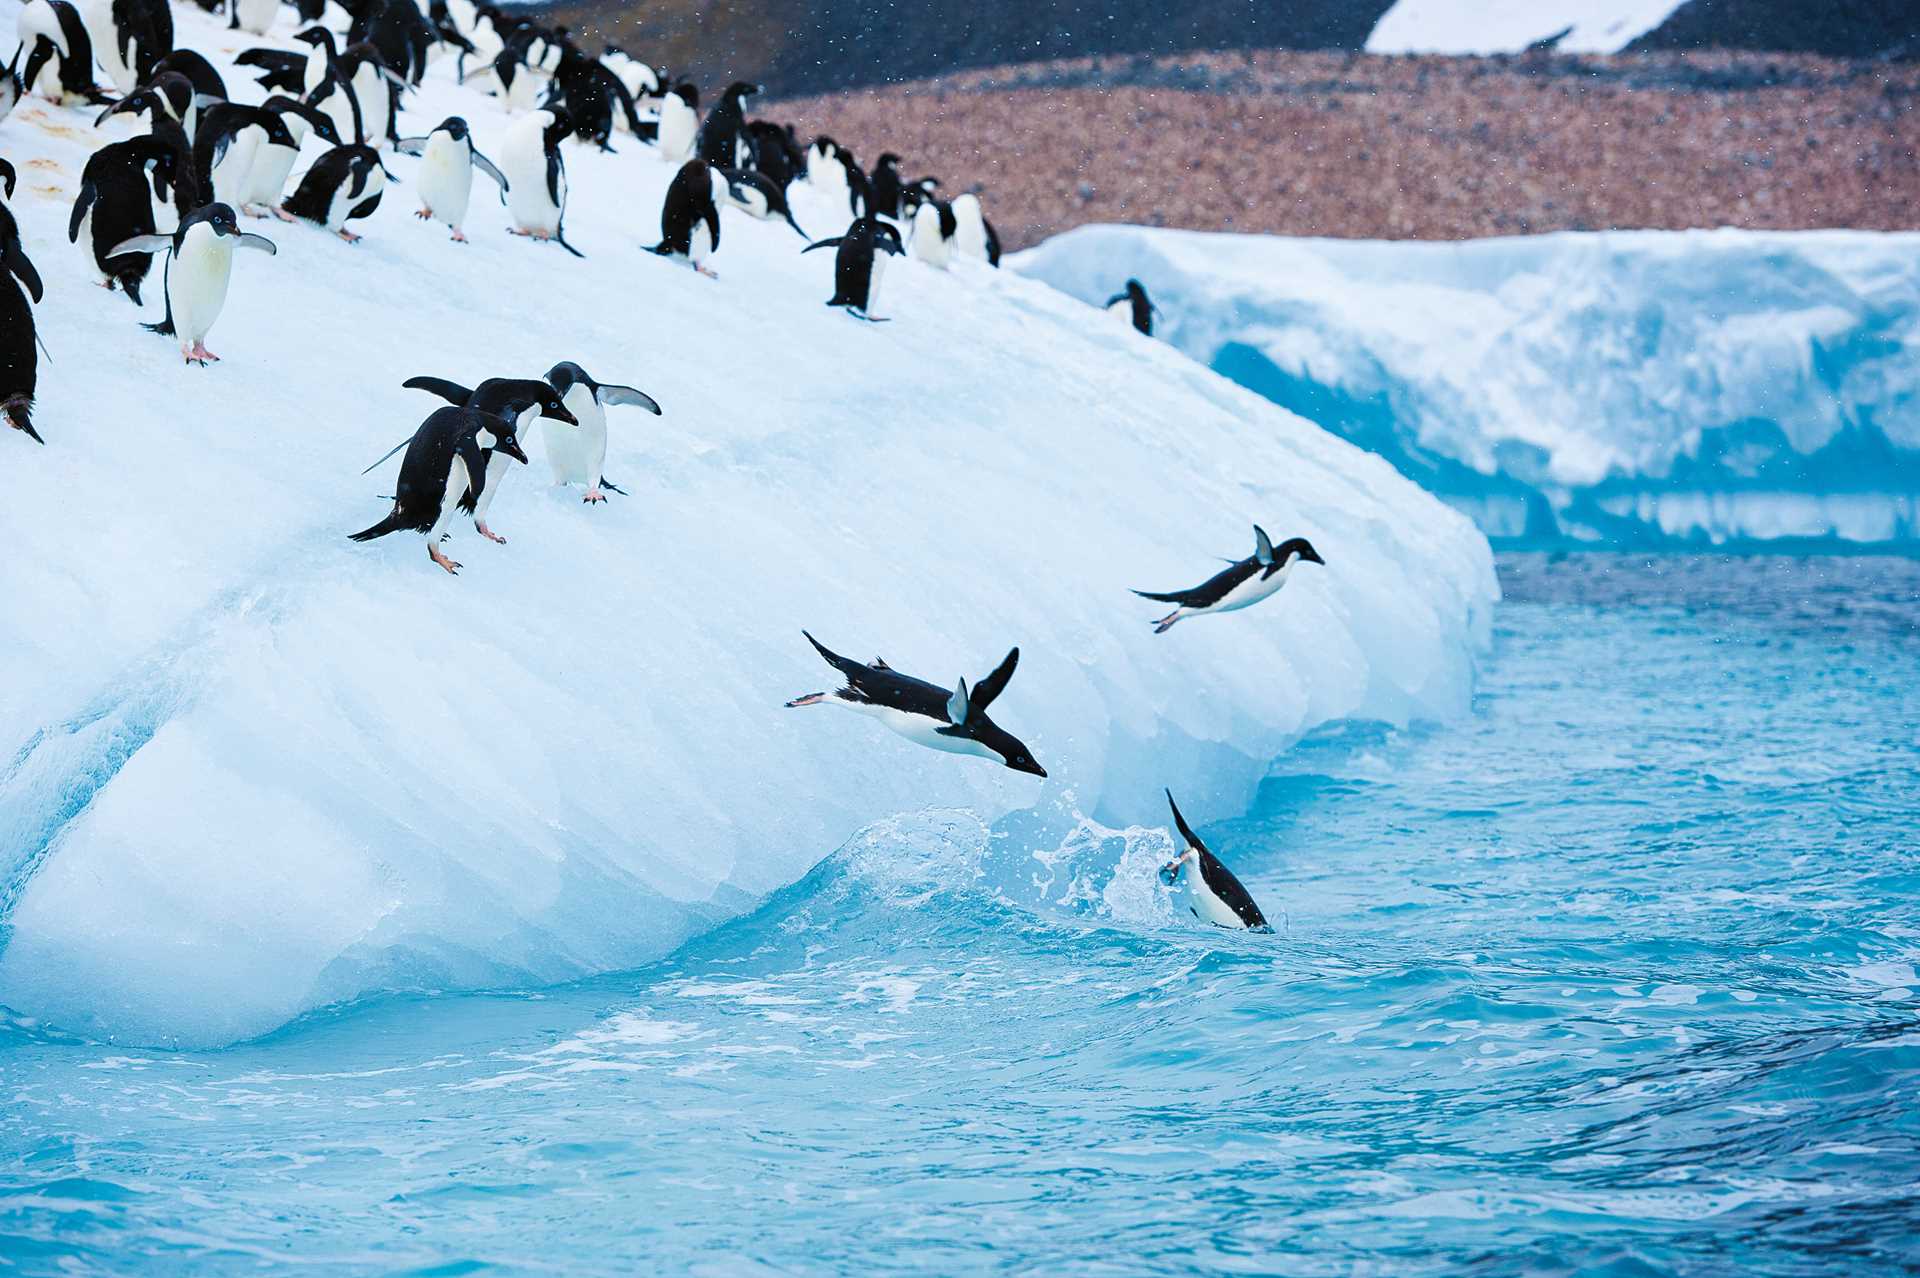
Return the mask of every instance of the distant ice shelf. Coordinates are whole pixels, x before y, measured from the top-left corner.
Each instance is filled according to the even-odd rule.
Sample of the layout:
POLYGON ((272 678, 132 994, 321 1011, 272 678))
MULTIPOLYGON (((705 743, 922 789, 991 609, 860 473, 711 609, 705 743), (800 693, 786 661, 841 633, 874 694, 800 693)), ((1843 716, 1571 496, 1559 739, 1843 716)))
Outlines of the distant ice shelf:
POLYGON ((1606 232, 1448 243, 1306 240, 1105 226, 1076 229, 1014 259, 1015 268, 1099 304, 1130 276, 1140 278, 1164 313, 1160 336, 1233 380, 1375 452, 1472 518, 1499 544, 1916 544, 1920 530, 1920 235, 1850 232, 1606 232))
POLYGON ((1365 43, 1368 53, 1490 54, 1519 51, 1548 40, 1561 52, 1616 52, 1667 20, 1685 0, 1399 0, 1381 18, 1365 43))

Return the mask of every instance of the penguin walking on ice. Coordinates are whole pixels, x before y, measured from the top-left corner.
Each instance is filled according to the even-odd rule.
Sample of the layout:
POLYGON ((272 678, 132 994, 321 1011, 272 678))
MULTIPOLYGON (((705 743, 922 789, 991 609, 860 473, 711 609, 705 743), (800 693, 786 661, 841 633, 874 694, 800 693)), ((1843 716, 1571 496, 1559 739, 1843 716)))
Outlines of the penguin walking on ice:
POLYGON ((282 208, 294 217, 318 224, 348 243, 357 243, 362 237, 346 229, 347 221, 369 218, 379 206, 387 175, 379 153, 365 144, 350 144, 331 148, 311 166, 282 208))
POLYGON ((846 308, 849 313, 869 322, 886 322, 872 313, 876 309, 886 255, 900 255, 903 251, 900 235, 896 228, 875 218, 863 217, 856 220, 844 235, 813 243, 803 250, 803 254, 821 248, 836 247, 834 295, 826 305, 846 308))
POLYGON ((985 712, 1006 688, 1019 659, 1019 648, 1013 648, 999 666, 970 690, 963 677, 952 691, 896 671, 880 659, 865 665, 835 654, 803 631, 820 656, 845 677, 846 686, 833 692, 808 694, 787 703, 789 709, 835 703, 876 718, 887 728, 917 744, 946 752, 970 754, 994 760, 1012 770, 1040 777, 1048 776, 1024 744, 993 722, 985 712))
POLYGON ((547 380, 562 396, 562 401, 577 421, 570 427, 550 419, 541 432, 556 486, 581 485, 587 489, 582 501, 589 505, 607 500, 601 488, 625 495, 624 491, 606 480, 602 472, 607 448, 605 406, 634 405, 660 416, 662 411, 658 403, 642 391, 629 386, 596 382, 578 363, 561 362, 548 371, 547 380))
POLYGON ((1324 565, 1325 561, 1305 538, 1291 538, 1276 549, 1266 533, 1255 524, 1256 547, 1254 555, 1234 562, 1205 582, 1190 589, 1165 593, 1133 591, 1142 598, 1178 605, 1173 612, 1155 622, 1155 634, 1163 634, 1187 616, 1209 615, 1244 609, 1272 595, 1284 586, 1295 565, 1302 562, 1324 565))
POLYGON ((549 106, 532 112, 515 122, 504 137, 500 154, 509 209, 514 221, 511 233, 537 240, 557 242, 575 257, 585 257, 564 239, 563 223, 568 190, 560 144, 572 129, 565 111, 549 106))
POLYGON ((528 460, 512 423, 493 414, 471 408, 449 407, 439 409, 430 415, 407 443, 391 512, 377 524, 350 536, 356 542, 370 541, 398 531, 409 530, 425 533, 430 560, 454 576, 462 566, 438 549, 459 509, 463 494, 484 483, 490 454, 499 454, 525 465, 528 460))
POLYGON ((204 340, 223 309, 230 281, 234 247, 239 246, 277 254, 276 246, 264 237, 239 230, 232 207, 216 202, 199 209, 183 220, 172 236, 152 234, 137 236, 115 247, 110 257, 132 252, 169 252, 165 272, 166 316, 162 323, 143 325, 148 331, 178 337, 184 361, 204 366, 221 358, 206 349, 204 340))
POLYGON ((900 217, 903 185, 898 168, 901 157, 888 151, 880 156, 869 178, 870 188, 872 192, 873 210, 876 214, 896 219, 900 217))
POLYGON ((1145 336, 1153 336, 1153 317, 1159 313, 1159 309, 1151 301, 1144 287, 1139 280, 1130 278, 1122 291, 1109 298, 1103 306, 1111 313, 1120 313, 1121 304, 1125 303, 1127 308, 1125 312, 1134 328, 1145 336))
POLYGON ((718 276, 704 263, 719 246, 721 229, 718 209, 714 194, 715 174, 706 161, 696 158, 686 162, 676 174, 668 189, 661 214, 662 241, 650 251, 658 255, 689 263, 700 274, 713 278, 718 276))
MULTIPOLYGON (((36 305, 43 297, 43 283, 21 244, 17 222, 5 203, 0 203, 0 420, 39 443, 45 443, 30 421, 37 381, 37 335, 29 296, 36 305)), ((11 200, 17 175, 11 164, 0 158, 0 185, 11 200)))
POLYGON ((414 177, 423 204, 416 217, 437 220, 451 227, 453 242, 468 243, 461 227, 469 204, 474 169, 478 168, 498 184, 503 206, 506 202, 510 184, 504 174, 473 145, 466 120, 455 116, 447 118, 427 136, 401 139, 396 148, 400 152, 421 157, 422 162, 414 177))
POLYGON ((724 182, 725 197, 728 204, 743 211, 758 220, 769 220, 777 215, 782 218, 804 239, 808 238, 793 216, 783 188, 766 174, 752 170, 736 169, 717 170, 724 182))
POLYGON ((1162 880, 1172 887, 1177 884, 1184 868, 1191 866, 1194 872, 1187 875, 1190 913, 1196 918, 1218 927, 1239 930, 1272 931, 1258 906, 1240 882, 1191 830, 1168 790, 1167 797, 1177 829, 1187 848, 1182 854, 1161 869, 1162 880))
POLYGON ((137 307, 142 303, 140 289, 151 269, 152 255, 142 251, 114 257, 113 248, 129 239, 156 233, 155 203, 166 200, 168 188, 190 192, 195 188, 190 173, 182 184, 177 147, 150 134, 103 146, 88 158, 69 220, 69 242, 84 242, 96 266, 103 288, 120 288, 137 307))
POLYGON ((986 218, 978 196, 970 192, 956 197, 952 205, 956 221, 955 248, 960 255, 987 262, 997 268, 1001 255, 1000 241, 990 222, 986 218))

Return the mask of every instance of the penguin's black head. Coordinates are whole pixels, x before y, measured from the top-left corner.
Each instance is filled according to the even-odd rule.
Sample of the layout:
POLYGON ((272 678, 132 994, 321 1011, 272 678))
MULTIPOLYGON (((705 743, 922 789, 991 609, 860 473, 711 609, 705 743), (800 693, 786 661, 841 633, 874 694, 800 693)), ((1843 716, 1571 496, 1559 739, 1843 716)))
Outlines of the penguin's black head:
POLYGON ((1046 770, 1035 761, 1027 746, 983 716, 977 724, 968 724, 966 734, 1000 756, 1008 769, 1042 778, 1048 777, 1046 770))
POLYGON ((887 152, 878 157, 877 168, 882 169, 896 168, 901 161, 901 157, 891 152, 887 152))
POLYGON ((761 86, 755 83, 740 81, 730 85, 723 96, 737 100, 759 94, 762 90, 761 86))
POLYGON ((437 131, 445 132, 456 141, 463 140, 469 136, 469 126, 463 118, 458 116, 452 116, 443 121, 437 131))
POLYGON ((691 83, 684 81, 675 85, 670 91, 675 96, 679 97, 688 108, 697 110, 699 106, 699 95, 697 87, 691 83))
POLYGON ((546 375, 546 380, 563 397, 574 385, 582 384, 592 389, 596 384, 580 365, 570 361, 565 361, 555 365, 546 375))
POLYGON ((318 47, 335 48, 332 33, 327 29, 320 26, 313 26, 298 32, 293 38, 297 41, 318 47))
POLYGON ((577 419, 564 405, 560 392, 545 381, 529 379, 502 379, 492 384, 501 394, 501 413, 511 423, 517 423, 521 415, 529 408, 539 407, 541 416, 567 424, 578 424, 577 419))
POLYGON ((1324 565, 1325 561, 1306 538, 1295 538, 1287 540, 1275 550, 1273 565, 1268 570, 1269 574, 1285 566, 1297 558, 1302 561, 1315 564, 1324 565))
POLYGON ((17 178, 16 172, 12 164, 0 157, 0 183, 4 183, 4 198, 12 200, 17 178))
POLYGON ((523 464, 529 464, 529 459, 517 437, 517 431, 512 421, 501 419, 491 426, 479 438, 484 447, 486 438, 490 436, 493 442, 490 446, 495 450, 515 459, 523 464))
POLYGON ((229 205, 222 203, 213 203, 201 210, 201 220, 218 235, 223 236, 235 235, 239 233, 235 212, 229 205))

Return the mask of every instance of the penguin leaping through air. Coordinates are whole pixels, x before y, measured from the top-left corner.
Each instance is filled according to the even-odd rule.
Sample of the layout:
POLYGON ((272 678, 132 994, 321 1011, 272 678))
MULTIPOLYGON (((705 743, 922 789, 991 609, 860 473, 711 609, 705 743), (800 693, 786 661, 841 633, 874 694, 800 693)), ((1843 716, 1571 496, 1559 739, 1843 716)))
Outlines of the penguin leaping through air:
POLYGON ((462 565, 446 556, 438 547, 458 511, 461 495, 483 481, 490 454, 503 454, 525 464, 527 460, 512 423, 496 415, 472 408, 446 407, 437 410, 427 418, 408 443, 391 512, 383 521, 350 536, 356 542, 370 541, 397 531, 410 530, 426 533, 429 559, 450 574, 457 574, 462 565))
POLYGON ((1001 665, 970 690, 963 678, 952 691, 897 672, 880 659, 865 665, 835 654, 806 633, 806 637, 827 663, 843 674, 847 684, 839 690, 803 696, 787 703, 792 708, 834 703, 873 716, 892 731, 920 745, 947 752, 970 754, 994 760, 1011 770, 1044 778, 1048 774, 1033 758, 1027 747, 992 721, 985 711, 1007 686, 1019 659, 1018 647, 1011 650, 1001 665))
POLYGON ((135 252, 169 252, 165 272, 166 315, 162 323, 142 325, 151 332, 178 337, 184 361, 205 366, 220 359, 205 347, 204 340, 223 309, 230 281, 235 246, 278 254, 274 243, 262 236, 240 231, 232 207, 215 202, 197 210, 184 219, 172 235, 146 234, 135 236, 112 248, 109 257, 135 252))
POLYGON ((1179 882, 1183 868, 1191 866, 1195 872, 1188 875, 1189 909, 1193 916, 1215 926, 1237 930, 1270 931, 1270 927, 1260 909, 1240 882, 1191 830, 1169 792, 1167 797, 1177 829, 1186 846, 1185 852, 1161 869, 1162 880, 1172 887, 1179 882))
POLYGON ((886 255, 899 255, 904 251, 898 229, 873 217, 859 217, 845 234, 810 244, 802 254, 826 247, 836 247, 834 295, 826 305, 846 308, 849 313, 870 322, 886 322, 873 314, 877 308, 886 255))
POLYGON ((402 153, 421 156, 422 162, 414 178, 423 204, 415 216, 440 221, 451 228, 453 242, 467 243, 461 226, 469 204, 474 168, 486 173, 499 186, 502 205, 506 203, 510 184, 502 172, 473 146, 467 122, 456 115, 445 120, 427 136, 402 139, 395 148, 402 153))
POLYGON ((596 382, 578 363, 561 362, 547 372, 547 382, 562 395, 562 402, 576 420, 572 427, 551 418, 541 431, 556 486, 581 485, 587 489, 582 501, 586 504, 608 501, 601 488, 625 495, 624 491, 606 480, 602 472, 607 449, 606 406, 632 405, 661 416, 661 406, 646 393, 629 386, 596 382))
POLYGON ((1147 336, 1153 336, 1153 318, 1160 313, 1159 308, 1152 303, 1144 287, 1139 280, 1130 278, 1121 292, 1109 298, 1103 306, 1111 313, 1119 312, 1122 303, 1126 304, 1126 313, 1134 329, 1147 336))
POLYGON ((1292 538, 1276 549, 1265 532, 1255 525, 1256 547, 1254 555, 1237 561, 1202 584, 1190 589, 1165 593, 1133 591, 1143 598, 1178 605, 1173 612, 1155 622, 1155 634, 1163 634, 1184 617, 1222 613, 1246 608, 1276 593, 1286 582, 1295 564, 1305 562, 1324 565, 1325 561, 1305 538, 1292 538))

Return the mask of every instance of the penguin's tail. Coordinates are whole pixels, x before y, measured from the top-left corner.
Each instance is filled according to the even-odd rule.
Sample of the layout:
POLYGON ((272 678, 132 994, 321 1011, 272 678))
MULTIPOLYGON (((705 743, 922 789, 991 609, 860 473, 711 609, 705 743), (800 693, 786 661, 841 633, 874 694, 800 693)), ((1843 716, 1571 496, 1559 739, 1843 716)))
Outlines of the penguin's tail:
POLYGON ((403 526, 399 512, 396 510, 380 522, 360 532, 350 535, 350 539, 356 542, 367 542, 400 530, 403 526))
POLYGON ((1153 601, 1179 604, 1183 602, 1182 598, 1179 594, 1171 593, 1159 593, 1134 590, 1130 592, 1140 597, 1153 601))
POLYGON ((585 255, 572 245, 565 239, 563 227, 556 226, 554 240, 569 253, 577 258, 584 259, 585 255))
POLYGON ((170 315, 158 323, 143 323, 142 327, 149 332, 165 336, 175 336, 175 326, 170 315))

